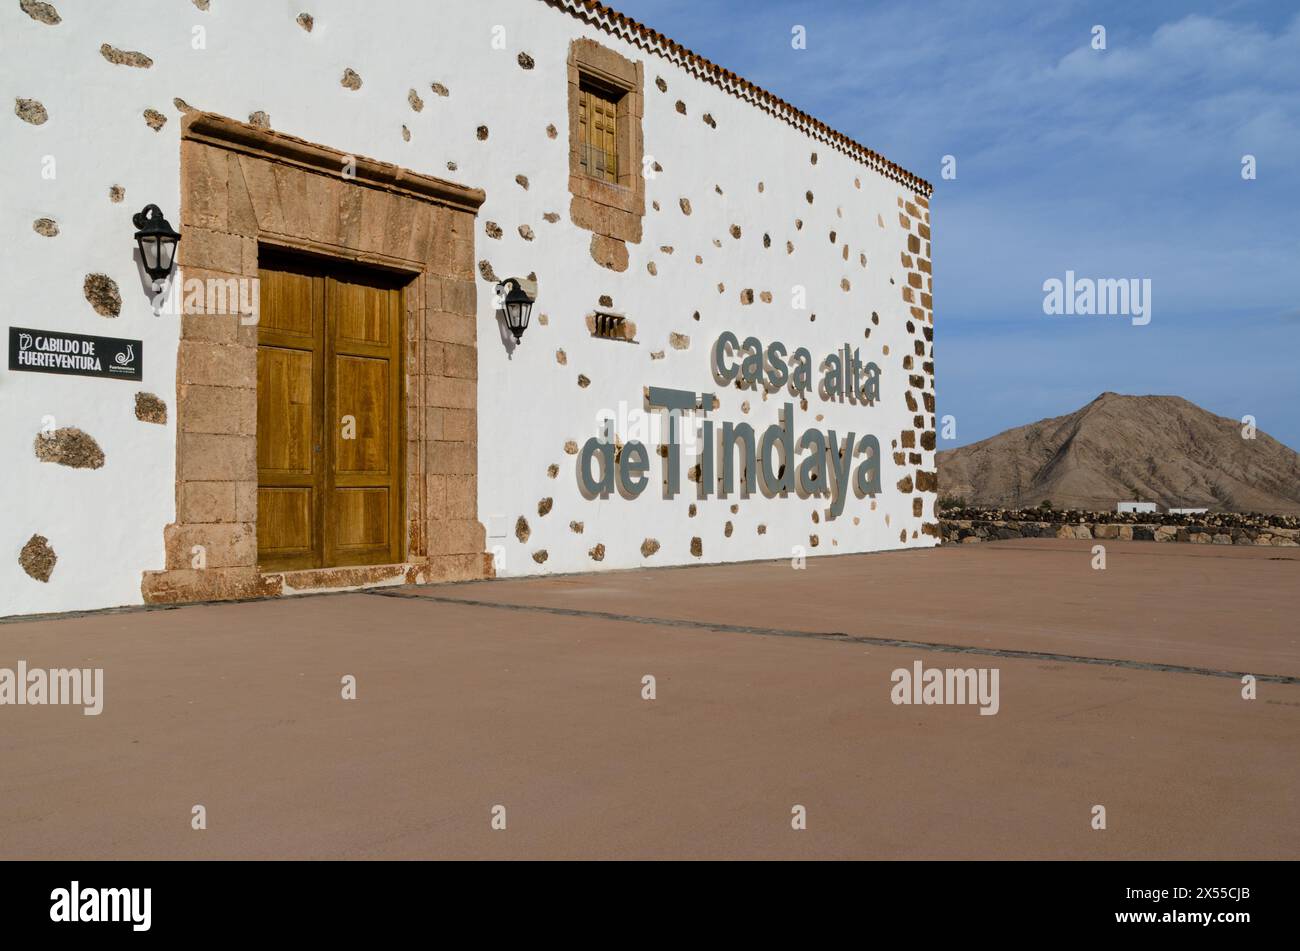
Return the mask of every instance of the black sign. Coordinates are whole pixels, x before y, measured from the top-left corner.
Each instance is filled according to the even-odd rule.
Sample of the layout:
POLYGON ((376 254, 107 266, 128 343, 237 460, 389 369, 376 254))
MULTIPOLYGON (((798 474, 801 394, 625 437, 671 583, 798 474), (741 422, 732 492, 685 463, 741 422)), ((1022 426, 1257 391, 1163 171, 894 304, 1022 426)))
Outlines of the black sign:
POLYGON ((9 331, 9 370, 114 378, 135 381, 142 381, 143 343, 139 340, 93 336, 10 326, 9 331))

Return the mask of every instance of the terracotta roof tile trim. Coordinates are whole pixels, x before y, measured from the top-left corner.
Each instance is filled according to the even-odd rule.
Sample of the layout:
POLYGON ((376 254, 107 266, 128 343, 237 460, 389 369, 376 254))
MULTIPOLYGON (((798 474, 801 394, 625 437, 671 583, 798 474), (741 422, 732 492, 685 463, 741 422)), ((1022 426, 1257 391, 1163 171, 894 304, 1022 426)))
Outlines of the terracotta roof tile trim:
POLYGON ((699 78, 717 85, 731 94, 785 121, 810 137, 852 157, 883 176, 906 186, 928 198, 932 195, 933 187, 930 183, 771 93, 703 57, 660 33, 596 0, 540 0, 547 4, 673 62, 699 78))

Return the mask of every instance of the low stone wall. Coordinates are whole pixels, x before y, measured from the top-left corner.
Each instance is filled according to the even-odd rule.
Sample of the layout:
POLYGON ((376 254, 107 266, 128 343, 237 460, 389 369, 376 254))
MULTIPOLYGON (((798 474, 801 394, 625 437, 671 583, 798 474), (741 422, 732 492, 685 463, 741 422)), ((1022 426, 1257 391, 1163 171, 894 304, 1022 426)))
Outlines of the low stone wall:
POLYGON ((1211 522, 1191 522, 1188 517, 1149 516, 1143 520, 1116 520, 1098 513, 1086 513, 1069 519, 1047 516, 1050 520, 1009 517, 969 517, 970 513, 963 511, 960 517, 940 516, 942 541, 948 545, 1023 538, 1060 538, 1136 540, 1203 544, 1300 547, 1300 527, 1289 527, 1275 523, 1293 521, 1290 517, 1250 516, 1215 516, 1211 522))

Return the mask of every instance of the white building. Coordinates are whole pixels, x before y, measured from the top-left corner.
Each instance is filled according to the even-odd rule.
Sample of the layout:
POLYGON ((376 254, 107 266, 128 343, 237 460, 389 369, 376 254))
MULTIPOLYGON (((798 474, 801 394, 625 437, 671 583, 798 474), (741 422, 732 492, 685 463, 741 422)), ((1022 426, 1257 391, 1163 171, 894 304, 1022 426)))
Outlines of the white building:
POLYGON ((1118 501, 1116 511, 1119 513, 1154 513, 1158 511, 1156 502, 1134 501, 1118 501))
POLYGON ((601 5, 574 0, 205 2, 56 0, 0 6, 5 102, 0 169, 7 240, 0 275, 9 302, 0 383, 0 442, 6 459, 0 505, 0 615, 289 593, 311 589, 859 552, 937 544, 929 184, 759 88, 601 5), (165 298, 154 301, 132 218, 152 204, 181 235, 165 298), (517 345, 495 291, 508 276, 535 290, 530 322, 517 345), (662 407, 685 403, 682 441, 671 449, 662 407), (712 454, 694 452, 706 421, 717 441, 712 454), (591 442, 613 418, 614 447, 591 442))

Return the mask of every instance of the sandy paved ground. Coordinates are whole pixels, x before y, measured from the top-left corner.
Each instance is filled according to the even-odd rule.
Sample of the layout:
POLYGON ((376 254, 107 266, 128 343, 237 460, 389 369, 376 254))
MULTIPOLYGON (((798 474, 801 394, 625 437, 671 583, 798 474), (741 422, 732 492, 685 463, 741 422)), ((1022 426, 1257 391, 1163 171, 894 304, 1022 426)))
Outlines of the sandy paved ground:
POLYGON ((1300 858, 1300 552, 1109 542, 1107 571, 1092 571, 1088 542, 1019 541, 927 551, 815 559, 801 572, 784 563, 625 572, 0 623, 0 666, 104 667, 106 706, 98 718, 67 707, 0 707, 0 857, 659 857, 1181 857, 1300 858), (927 666, 998 667, 1001 712, 981 717, 974 706, 894 706, 889 674, 918 660, 927 666), (1214 672, 1261 674, 1258 700, 1241 700, 1239 679, 1214 672), (192 805, 206 806, 208 830, 190 830, 192 805), (807 831, 790 829, 792 805, 807 807, 807 831), (1106 805, 1108 829, 1090 829, 1092 805, 1106 805), (341 677, 357 677, 359 699, 341 700, 341 677), (490 810, 504 804, 508 829, 492 831, 490 810), (641 700, 641 678, 656 677, 657 699, 641 700), (964 654, 900 641, 979 649, 964 654))

